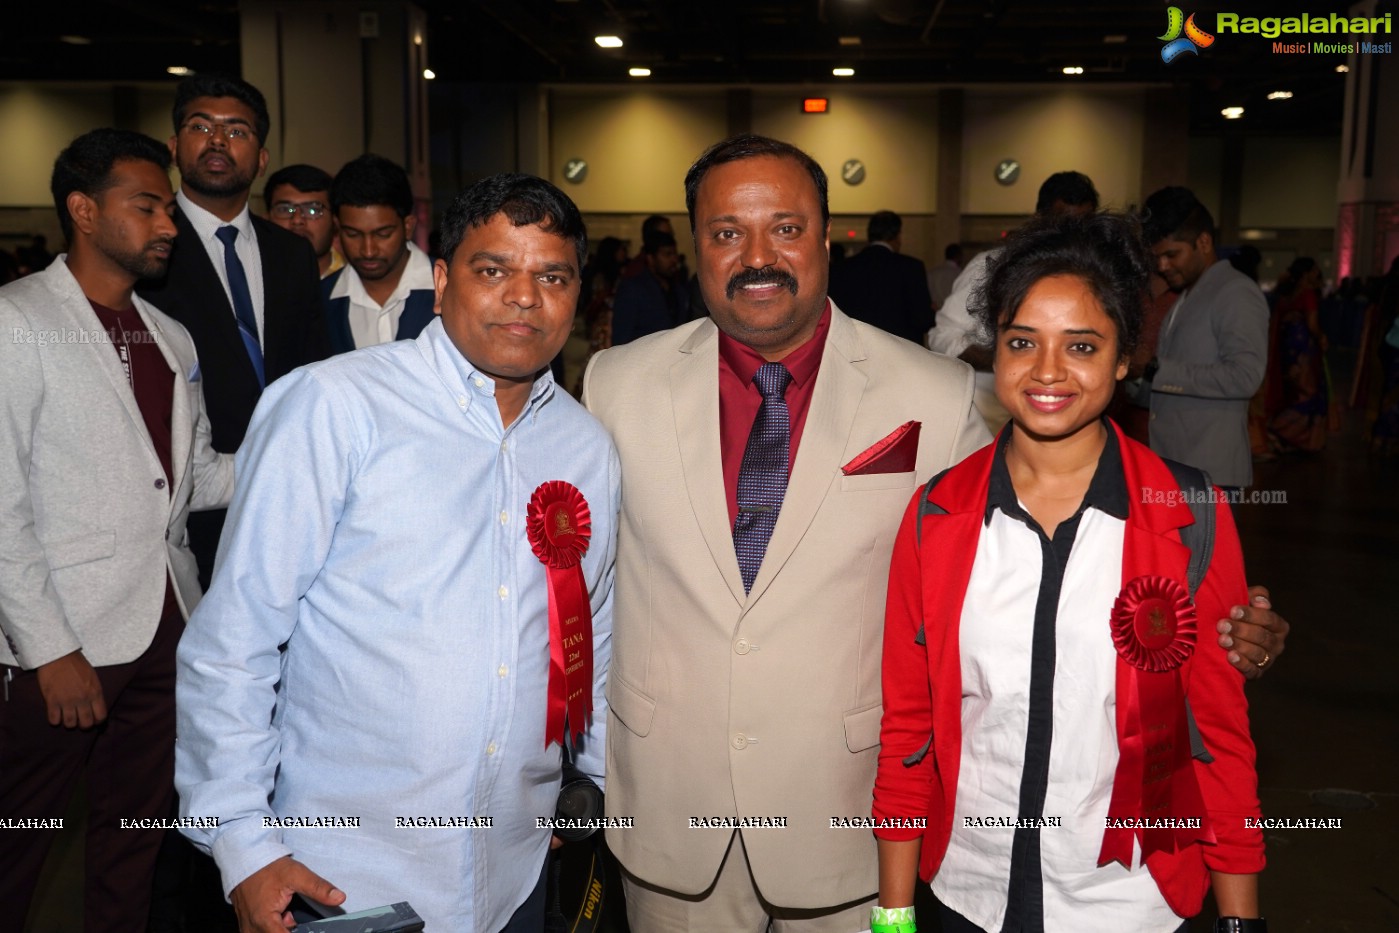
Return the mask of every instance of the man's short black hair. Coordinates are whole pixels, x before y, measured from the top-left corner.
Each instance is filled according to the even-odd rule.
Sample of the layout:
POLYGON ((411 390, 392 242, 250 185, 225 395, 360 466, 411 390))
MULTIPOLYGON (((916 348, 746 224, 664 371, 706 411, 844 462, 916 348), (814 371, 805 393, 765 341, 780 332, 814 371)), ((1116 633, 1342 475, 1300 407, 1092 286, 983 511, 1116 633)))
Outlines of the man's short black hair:
POLYGON ((1051 175, 1042 184, 1039 190, 1035 209, 1037 214, 1047 214, 1058 201, 1070 207, 1085 206, 1095 212, 1099 206, 1099 196, 1090 178, 1084 174, 1076 171, 1063 171, 1051 175))
POLYGON ((186 121, 186 112, 192 100, 205 97, 223 97, 236 99, 252 110, 254 117, 254 130, 260 146, 265 147, 270 127, 270 118, 264 96, 256 87, 234 76, 215 74, 196 74, 184 78, 177 87, 172 114, 174 130, 177 134, 186 121))
POLYGON ((677 248, 677 240, 673 235, 660 231, 653 231, 647 238, 643 246, 643 254, 654 255, 664 247, 677 248))
POLYGON ((71 243, 73 236, 73 222, 67 206, 67 196, 76 191, 95 198, 113 184, 112 171, 117 162, 125 160, 148 161, 167 172, 172 161, 168 147, 148 136, 134 131, 104 128, 90 131, 74 139, 56 158, 51 179, 51 191, 64 237, 71 243))
POLYGON ((947 245, 944 250, 944 258, 947 260, 960 260, 963 251, 962 244, 955 242, 947 245))
POLYGON ((867 228, 868 242, 891 242, 901 233, 902 225, 901 217, 897 213, 887 210, 881 210, 872 215, 867 228))
POLYGON ((449 265, 468 228, 483 226, 498 214, 504 214, 514 226, 538 225, 543 230, 572 242, 575 248, 579 271, 583 268, 586 259, 587 237, 585 223, 576 205, 563 191, 544 179, 521 173, 501 173, 480 180, 454 199, 445 212, 441 226, 442 237, 441 256, 449 265))
POLYGON ((289 185, 297 191, 304 194, 321 191, 329 193, 332 182, 331 175, 320 168, 307 164, 294 164, 283 167, 269 176, 264 189, 264 199, 266 208, 269 212, 273 205, 273 193, 278 187, 289 185))
POLYGON ((1143 208, 1143 222, 1145 243, 1154 244, 1168 238, 1190 243, 1196 241, 1202 233, 1209 233, 1213 239, 1216 234, 1213 217, 1190 189, 1179 186, 1168 186, 1155 192, 1146 199, 1143 208))
POLYGON ((414 197, 406 171, 399 165, 386 158, 372 154, 364 154, 344 165, 334 178, 330 191, 332 213, 337 213, 342 206, 363 207, 382 205, 391 207, 401 219, 413 213, 414 197))
POLYGON ((655 233, 664 232, 661 226, 670 226, 670 219, 664 215, 658 214, 652 214, 643 221, 641 229, 643 244, 647 237, 655 233))
POLYGON ((827 176, 819 164, 803 151, 788 143, 768 137, 752 134, 741 134, 719 142, 706 149, 687 172, 684 182, 687 208, 692 234, 696 224, 695 212, 698 188, 706 174, 713 168, 719 165, 756 157, 792 158, 809 173, 815 187, 821 210, 823 229, 829 222, 828 187, 827 176))
POLYGON ((1053 214, 1038 216, 1011 234, 1000 253, 991 262, 988 277, 971 297, 970 310, 978 322, 983 338, 1000 333, 1015 317, 1031 288, 1044 278, 1063 275, 1079 278, 1087 285, 1116 326, 1119 357, 1132 354, 1140 334, 1146 292, 1152 266, 1135 221, 1123 215, 1104 212, 1081 216, 1053 214))

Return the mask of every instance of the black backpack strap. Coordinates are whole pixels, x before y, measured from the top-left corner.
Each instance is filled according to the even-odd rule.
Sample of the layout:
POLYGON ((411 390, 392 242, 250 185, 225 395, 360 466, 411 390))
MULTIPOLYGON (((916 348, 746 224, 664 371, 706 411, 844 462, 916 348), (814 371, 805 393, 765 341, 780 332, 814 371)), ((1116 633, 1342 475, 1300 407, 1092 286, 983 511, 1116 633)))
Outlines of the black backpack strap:
POLYGON ((1205 576, 1211 561, 1215 534, 1215 506, 1212 483, 1202 470, 1169 460, 1163 460, 1173 475, 1191 510, 1194 522, 1180 530, 1181 542, 1190 549, 1191 555, 1187 570, 1187 579, 1190 595, 1194 597, 1205 576))
MULTIPOLYGON (((1193 600, 1205 576, 1211 560, 1215 534, 1215 505, 1212 485, 1204 471, 1166 459, 1165 463, 1171 471, 1191 510, 1195 522, 1180 529, 1181 540, 1191 553, 1187 569, 1187 583, 1193 600)), ((1196 720, 1187 697, 1186 714, 1191 746, 1192 757, 1207 763, 1215 760, 1204 745, 1196 720)))

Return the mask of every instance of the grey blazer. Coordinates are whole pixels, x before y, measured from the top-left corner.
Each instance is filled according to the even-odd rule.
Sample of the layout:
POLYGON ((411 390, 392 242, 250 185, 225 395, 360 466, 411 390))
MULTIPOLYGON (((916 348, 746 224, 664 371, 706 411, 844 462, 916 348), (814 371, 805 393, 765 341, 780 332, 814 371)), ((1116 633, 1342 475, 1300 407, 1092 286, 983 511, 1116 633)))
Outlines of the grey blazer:
POLYGON ((1159 367, 1152 383, 1149 426, 1150 446, 1159 455, 1204 470, 1214 484, 1241 488, 1252 482, 1252 460, 1247 428, 1248 404, 1261 383, 1266 370, 1269 315, 1266 300, 1256 284, 1225 261, 1218 261, 1207 269, 1196 283, 1184 292, 1162 326, 1157 352, 1159 367))
POLYGON ((0 558, 0 663, 31 669, 80 649, 95 667, 135 660, 152 641, 160 617, 168 573, 186 617, 200 598, 194 559, 187 546, 185 523, 190 509, 224 506, 233 490, 233 457, 212 450, 195 350, 185 328, 137 297, 133 301, 175 376, 172 418, 172 481, 168 483, 134 396, 107 335, 61 255, 47 270, 0 288, 0 558))

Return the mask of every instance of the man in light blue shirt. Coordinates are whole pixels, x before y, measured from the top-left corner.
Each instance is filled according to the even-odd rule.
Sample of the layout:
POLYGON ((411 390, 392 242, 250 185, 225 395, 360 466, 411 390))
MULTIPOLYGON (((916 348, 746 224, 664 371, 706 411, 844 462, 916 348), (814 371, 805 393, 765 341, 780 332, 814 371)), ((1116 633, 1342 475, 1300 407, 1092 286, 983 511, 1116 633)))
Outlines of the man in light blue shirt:
POLYGON ((561 748, 545 740, 550 694, 550 596, 545 569, 526 536, 527 505, 540 485, 559 480, 576 486, 591 513, 591 538, 580 566, 592 616, 592 718, 571 723, 578 768, 601 784, 619 480, 618 455, 603 428, 551 380, 548 365, 570 330, 587 236, 580 214, 558 188, 528 175, 499 175, 480 181, 457 199, 443 219, 443 257, 433 267, 439 317, 418 338, 361 350, 298 370, 267 388, 238 457, 238 481, 211 588, 179 648, 177 784, 191 839, 213 856, 245 929, 282 929, 293 891, 310 902, 354 911, 407 899, 432 929, 494 933, 540 908, 550 833, 535 820, 553 816, 560 782, 561 748))

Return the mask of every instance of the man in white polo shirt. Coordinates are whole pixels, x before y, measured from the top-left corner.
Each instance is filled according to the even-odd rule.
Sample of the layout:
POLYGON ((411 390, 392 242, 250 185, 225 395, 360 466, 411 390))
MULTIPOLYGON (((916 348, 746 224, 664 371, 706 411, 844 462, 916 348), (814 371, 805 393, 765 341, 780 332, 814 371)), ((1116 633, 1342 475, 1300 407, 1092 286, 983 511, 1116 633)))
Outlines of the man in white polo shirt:
POLYGON ((411 241, 416 228, 412 190, 405 169, 382 157, 367 153, 343 166, 331 186, 331 206, 348 266, 322 280, 321 294, 334 354, 397 340, 414 338, 433 320, 434 288, 430 258, 411 241))

